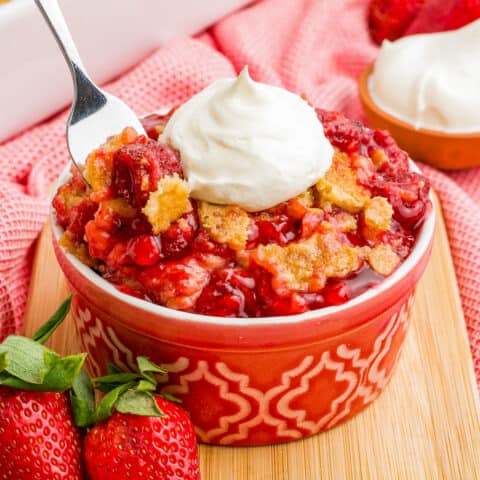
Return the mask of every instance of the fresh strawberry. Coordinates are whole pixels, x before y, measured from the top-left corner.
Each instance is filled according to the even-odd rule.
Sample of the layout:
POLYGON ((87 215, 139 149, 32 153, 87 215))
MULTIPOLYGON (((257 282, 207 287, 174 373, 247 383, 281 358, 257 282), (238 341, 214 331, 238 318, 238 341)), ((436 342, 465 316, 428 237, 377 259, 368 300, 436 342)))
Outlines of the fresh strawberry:
POLYGON ((427 33, 444 31, 457 29, 480 18, 480 0, 428 0, 405 32, 405 34, 427 33))
POLYGON ((81 438, 79 430, 73 425, 69 396, 67 392, 57 393, 51 392, 21 391, 6 387, 0 387, 0 462, 0 477, 4 479, 21 480, 44 479, 82 479, 81 448, 81 438))
POLYGON ((368 20, 369 29, 373 40, 379 44, 385 39, 394 40, 405 35, 445 31, 457 29, 480 18, 480 0, 372 0, 369 7, 368 20))
POLYGON ((402 36, 424 4, 430 0, 373 0, 370 4, 368 15, 368 24, 371 36, 374 41, 379 44, 385 39, 394 40, 402 36))
POLYGON ((150 362, 144 357, 137 357, 137 363, 140 374, 126 373, 110 367, 111 374, 94 380, 100 390, 107 393, 97 408, 95 416, 99 421, 88 433, 85 439, 84 454, 87 472, 91 480, 144 479, 181 480, 196 480, 200 479, 199 468, 198 449, 193 426, 185 411, 167 399, 153 394, 156 388, 155 374, 164 373, 164 370, 150 362))
POLYGON ((190 420, 179 406, 160 397, 156 397, 156 403, 163 413, 164 417, 149 417, 115 412, 111 417, 92 428, 85 439, 85 458, 89 475, 92 480, 104 480, 124 478, 135 479, 145 478, 154 479, 199 479, 198 457, 195 434, 190 420))
POLYGON ((83 469, 81 459, 81 433, 74 424, 70 402, 69 391, 77 381, 85 358, 84 354, 61 358, 55 353, 42 345, 65 317, 68 311, 70 300, 69 298, 47 323, 30 339, 15 335, 7 337, 0 347, 0 478, 7 480, 63 480, 83 479, 83 469))

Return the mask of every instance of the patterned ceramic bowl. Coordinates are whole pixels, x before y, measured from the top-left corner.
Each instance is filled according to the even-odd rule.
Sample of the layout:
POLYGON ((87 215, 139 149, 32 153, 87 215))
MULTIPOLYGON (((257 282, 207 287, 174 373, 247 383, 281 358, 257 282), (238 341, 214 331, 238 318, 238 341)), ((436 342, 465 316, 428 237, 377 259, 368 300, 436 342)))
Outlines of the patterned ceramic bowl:
MULTIPOLYGON (((89 354, 90 368, 95 375, 101 374, 107 361, 133 368, 136 355, 146 355, 169 370, 169 380, 162 390, 179 397, 190 414, 201 442, 228 445, 250 445, 283 442, 318 433, 348 419, 362 410, 378 396, 388 383, 398 358, 408 325, 415 288, 426 266, 430 253, 434 229, 434 213, 432 209, 419 232, 415 247, 402 265, 384 282, 342 305, 285 317, 255 318, 224 318, 181 312, 146 302, 122 293, 58 245, 61 230, 57 225, 52 211, 53 238, 56 256, 71 288, 77 292, 72 304, 73 315, 83 347, 89 354)), ((59 185, 68 179, 66 172, 59 180, 59 185)))

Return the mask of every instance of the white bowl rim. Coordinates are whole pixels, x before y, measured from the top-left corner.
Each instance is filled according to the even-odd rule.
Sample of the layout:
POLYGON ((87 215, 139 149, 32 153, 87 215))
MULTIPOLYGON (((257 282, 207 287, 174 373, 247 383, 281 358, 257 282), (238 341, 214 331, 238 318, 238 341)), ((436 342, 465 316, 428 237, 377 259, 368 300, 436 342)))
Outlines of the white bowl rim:
MULTIPOLYGON (((341 305, 325 307, 297 314, 281 316, 263 317, 221 317, 187 312, 173 309, 149 302, 119 291, 114 285, 103 278, 73 255, 61 247, 64 254, 73 267, 85 278, 120 301, 150 313, 172 318, 178 321, 235 327, 250 326, 266 326, 292 324, 298 324, 310 320, 319 320, 332 314, 341 313, 366 302, 388 290, 412 271, 416 263, 426 254, 433 236, 435 225, 435 205, 431 190, 430 197, 432 207, 427 217, 418 232, 415 244, 410 254, 392 274, 380 283, 341 305)), ((57 224, 53 207, 50 200, 50 219, 52 231, 57 243, 63 231, 57 224)), ((52 192, 51 200, 60 185, 66 182, 71 175, 69 163, 59 177, 52 192)), ((415 172, 422 173, 410 158, 410 170, 415 172)))

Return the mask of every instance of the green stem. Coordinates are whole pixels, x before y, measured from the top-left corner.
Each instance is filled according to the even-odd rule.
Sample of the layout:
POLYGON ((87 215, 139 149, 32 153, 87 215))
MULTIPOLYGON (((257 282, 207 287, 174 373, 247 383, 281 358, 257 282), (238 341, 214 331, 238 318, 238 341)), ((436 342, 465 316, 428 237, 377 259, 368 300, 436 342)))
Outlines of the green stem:
POLYGON ((67 315, 69 311, 72 298, 74 294, 70 294, 48 321, 44 324, 33 334, 32 339, 40 344, 44 344, 50 337, 58 326, 63 322, 67 315))

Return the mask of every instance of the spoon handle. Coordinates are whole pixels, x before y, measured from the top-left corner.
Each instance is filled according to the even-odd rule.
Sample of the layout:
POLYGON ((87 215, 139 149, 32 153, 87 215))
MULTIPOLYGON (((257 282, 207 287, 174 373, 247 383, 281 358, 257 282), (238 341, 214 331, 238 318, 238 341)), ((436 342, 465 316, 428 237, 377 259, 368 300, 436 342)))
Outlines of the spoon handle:
POLYGON ((105 105, 106 99, 103 93, 91 80, 85 70, 80 56, 57 0, 34 0, 57 41, 71 72, 74 84, 74 97, 69 123, 73 125, 88 117, 91 112, 97 110, 105 105))
MULTIPOLYGON (((69 67, 73 79, 74 87, 73 101, 72 108, 67 126, 67 138, 69 137, 68 133, 69 127, 79 123, 93 112, 103 107, 106 103, 106 98, 102 91, 94 84, 87 74, 60 7, 57 0, 34 0, 46 22, 52 32, 65 59, 69 67)), ((79 171, 84 181, 89 188, 90 186, 73 155, 71 155, 73 162, 79 171)))
POLYGON ((83 75, 86 76, 84 67, 77 49, 57 0, 34 0, 39 9, 51 30, 70 68, 70 69, 75 82, 78 70, 83 71, 83 75))

